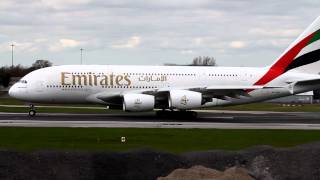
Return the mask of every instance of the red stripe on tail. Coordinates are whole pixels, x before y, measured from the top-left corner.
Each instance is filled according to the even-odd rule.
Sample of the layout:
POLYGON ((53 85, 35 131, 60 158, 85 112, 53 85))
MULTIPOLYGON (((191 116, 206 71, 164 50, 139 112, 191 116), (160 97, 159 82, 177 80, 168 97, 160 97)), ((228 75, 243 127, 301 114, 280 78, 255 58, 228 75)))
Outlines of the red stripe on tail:
POLYGON ((302 40, 298 43, 285 54, 273 65, 272 66, 264 76, 257 81, 254 85, 264 85, 268 83, 276 78, 285 72, 286 67, 287 67, 292 63, 294 59, 304 47, 305 47, 315 34, 317 32, 314 32, 302 40))

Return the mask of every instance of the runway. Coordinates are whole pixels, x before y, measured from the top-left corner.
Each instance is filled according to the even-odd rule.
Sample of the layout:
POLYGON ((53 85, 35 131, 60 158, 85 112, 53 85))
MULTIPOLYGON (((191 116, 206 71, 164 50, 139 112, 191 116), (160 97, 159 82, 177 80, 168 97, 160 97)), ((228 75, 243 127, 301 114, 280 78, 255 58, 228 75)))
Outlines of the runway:
POLYGON ((320 113, 316 112, 300 113, 289 113, 267 112, 249 112, 227 111, 218 111, 204 110, 198 112, 198 119, 178 118, 157 118, 153 112, 145 113, 123 113, 89 114, 75 114, 53 113, 39 113, 34 117, 30 117, 25 113, 0 113, 0 126, 19 127, 94 127, 141 128, 211 128, 246 129, 320 129, 320 113))

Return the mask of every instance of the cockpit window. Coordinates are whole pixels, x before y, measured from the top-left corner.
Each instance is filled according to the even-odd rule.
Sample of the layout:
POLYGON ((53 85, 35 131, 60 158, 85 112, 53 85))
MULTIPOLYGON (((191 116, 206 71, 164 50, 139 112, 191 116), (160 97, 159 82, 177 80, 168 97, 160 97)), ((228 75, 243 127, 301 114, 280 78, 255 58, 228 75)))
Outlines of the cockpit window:
POLYGON ((25 80, 19 80, 18 82, 20 83, 27 84, 27 81, 25 80))

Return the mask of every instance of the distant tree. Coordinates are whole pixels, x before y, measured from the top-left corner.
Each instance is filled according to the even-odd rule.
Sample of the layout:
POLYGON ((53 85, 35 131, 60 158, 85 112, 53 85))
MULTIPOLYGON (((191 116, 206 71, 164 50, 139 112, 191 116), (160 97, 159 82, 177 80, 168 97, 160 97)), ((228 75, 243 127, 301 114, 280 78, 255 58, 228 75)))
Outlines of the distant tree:
POLYGON ((4 67, 1 67, 0 70, 0 86, 7 87, 8 87, 11 79, 11 75, 9 71, 8 72, 8 68, 4 67))
POLYGON ((0 67, 0 86, 7 87, 9 86, 10 82, 12 79, 12 77, 22 77, 34 70, 46 67, 52 66, 52 64, 50 61, 46 60, 38 60, 33 63, 31 67, 24 67, 20 65, 18 65, 11 67, 0 67))
POLYGON ((45 67, 49 67, 53 65, 52 64, 50 61, 46 60, 37 60, 32 64, 32 68, 35 69, 40 69, 45 67))
POLYGON ((178 64, 172 63, 164 63, 164 66, 180 66, 178 64))
POLYGON ((168 66, 217 66, 217 65, 216 61, 214 57, 204 56, 199 56, 194 58, 193 59, 193 60, 191 64, 182 64, 182 65, 171 63, 166 63, 163 65, 168 66))
POLYGON ((192 63, 191 66, 214 66, 218 65, 216 63, 216 61, 214 57, 204 56, 199 56, 194 58, 192 63))
POLYGON ((22 77, 29 73, 30 72, 34 70, 34 69, 26 67, 20 66, 22 65, 16 65, 18 66, 9 67, 11 68, 6 68, 6 72, 7 71, 9 72, 11 77, 22 77))

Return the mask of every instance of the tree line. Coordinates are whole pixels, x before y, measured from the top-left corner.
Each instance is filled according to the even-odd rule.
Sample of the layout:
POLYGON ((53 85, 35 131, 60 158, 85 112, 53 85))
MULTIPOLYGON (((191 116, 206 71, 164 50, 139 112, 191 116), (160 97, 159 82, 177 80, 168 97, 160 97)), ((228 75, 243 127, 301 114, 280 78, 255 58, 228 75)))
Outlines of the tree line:
MULTIPOLYGON (((21 65, 12 66, 12 67, 7 66, 3 67, 0 67, 0 86, 4 87, 8 87, 13 77, 22 77, 31 72, 37 69, 53 66, 51 62, 47 60, 36 60, 32 65, 31 67, 25 67, 21 65)), ((200 56, 194 58, 191 64, 184 65, 187 66, 217 66, 216 61, 214 57, 204 56, 200 56)), ((174 66, 178 64, 164 64, 167 65, 172 65, 174 66)))
POLYGON ((168 66, 217 66, 216 59, 214 57, 204 56, 197 56, 199 57, 194 57, 191 64, 184 64, 180 65, 182 64, 168 63, 166 63, 163 65, 168 66))
POLYGON ((36 60, 32 65, 31 67, 25 67, 21 65, 11 66, 5 66, 0 68, 0 86, 7 87, 8 87, 13 77, 22 77, 31 72, 37 69, 52 66, 52 64, 50 61, 46 60, 36 60))

